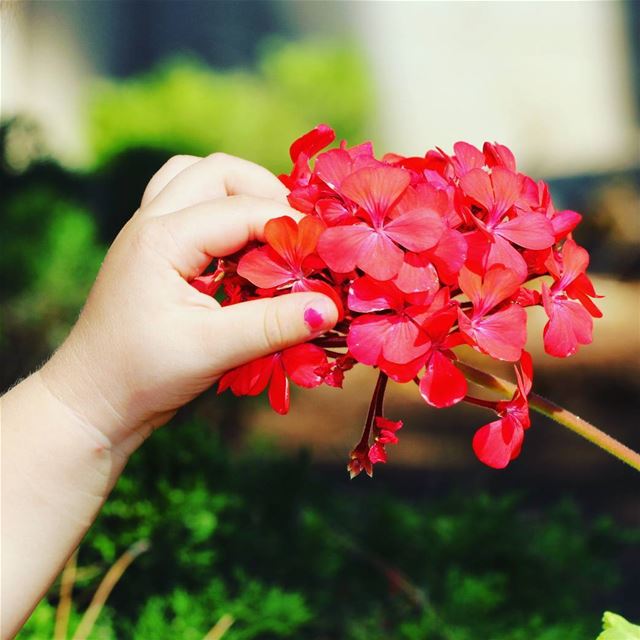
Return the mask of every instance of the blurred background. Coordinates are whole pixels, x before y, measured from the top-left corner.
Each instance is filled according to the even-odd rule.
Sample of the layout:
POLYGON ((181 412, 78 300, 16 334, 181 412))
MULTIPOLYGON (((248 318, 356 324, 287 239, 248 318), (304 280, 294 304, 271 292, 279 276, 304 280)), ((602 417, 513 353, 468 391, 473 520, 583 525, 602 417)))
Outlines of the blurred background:
MULTIPOLYGON (((49 356, 73 324, 109 244, 136 207, 147 180, 172 154, 222 151, 255 160, 276 172, 289 170, 288 146, 295 137, 323 121, 353 144, 372 138, 378 153, 420 154, 436 145, 448 151, 456 140, 500 142, 512 148, 524 172, 549 181, 556 206, 580 211, 586 217, 575 238, 589 249, 604 318, 596 322, 594 344, 565 361, 541 353, 542 314, 530 319, 537 390, 640 450, 640 161, 638 143, 640 124, 640 2, 323 2, 145 0, 0 1, 2 67, 0 143, 0 300, 0 388, 6 389, 49 356)), ((151 545, 119 580, 91 632, 90 638, 198 639, 226 619, 207 638, 394 638, 448 640, 579 640, 596 637, 605 608, 640 620, 640 484, 637 473, 553 423, 534 415, 521 457, 502 472, 485 468, 474 458, 470 444, 474 429, 492 419, 476 407, 432 411, 410 385, 391 388, 388 416, 405 421, 400 441, 374 479, 349 480, 345 468, 349 450, 358 439, 374 380, 368 371, 348 373, 344 391, 326 388, 295 393, 288 417, 273 415, 265 400, 205 394, 136 453, 100 518, 80 548, 70 627, 74 628, 107 570, 130 546, 147 539, 151 545)), ((53 637, 60 588, 56 585, 19 637, 37 639, 53 637)))

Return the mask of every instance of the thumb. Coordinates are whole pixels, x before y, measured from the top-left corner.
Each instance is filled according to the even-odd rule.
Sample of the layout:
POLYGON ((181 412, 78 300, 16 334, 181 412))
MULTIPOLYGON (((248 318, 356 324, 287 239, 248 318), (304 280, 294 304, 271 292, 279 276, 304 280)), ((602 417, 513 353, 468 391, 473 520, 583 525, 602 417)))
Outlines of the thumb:
POLYGON ((216 367, 220 373, 255 359, 308 340, 320 335, 334 326, 338 317, 337 309, 329 297, 317 293, 302 292, 289 294, 273 298, 265 298, 223 307, 215 316, 214 335, 225 338, 216 340, 216 367))

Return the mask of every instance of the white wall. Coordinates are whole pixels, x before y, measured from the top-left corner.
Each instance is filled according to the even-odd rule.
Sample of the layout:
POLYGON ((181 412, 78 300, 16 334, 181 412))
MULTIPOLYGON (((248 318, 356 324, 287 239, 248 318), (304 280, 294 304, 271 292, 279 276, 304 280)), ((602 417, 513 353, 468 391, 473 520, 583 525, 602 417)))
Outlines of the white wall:
POLYGON ((628 70, 629 58, 622 3, 615 2, 396 2, 344 2, 341 7, 364 48, 375 75, 379 100, 379 118, 386 146, 407 154, 420 153, 427 146, 439 145, 447 149, 459 138, 477 143, 496 140, 511 146, 525 168, 550 174, 572 174, 638 163, 638 130, 634 122, 628 70))

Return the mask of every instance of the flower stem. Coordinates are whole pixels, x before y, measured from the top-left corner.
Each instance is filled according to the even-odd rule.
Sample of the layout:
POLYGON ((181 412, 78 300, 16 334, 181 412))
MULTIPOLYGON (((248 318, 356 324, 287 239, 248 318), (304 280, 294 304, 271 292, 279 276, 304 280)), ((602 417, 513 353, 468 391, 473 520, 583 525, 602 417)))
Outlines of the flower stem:
MULTIPOLYGON (((565 409, 535 393, 530 393, 529 398, 529 404, 530 408, 551 419, 598 446, 636 470, 640 471, 640 455, 628 447, 591 424, 565 409)), ((496 391, 507 397, 511 397, 516 389, 516 385, 508 381, 478 369, 458 360, 457 365, 470 381, 488 389, 496 391)))

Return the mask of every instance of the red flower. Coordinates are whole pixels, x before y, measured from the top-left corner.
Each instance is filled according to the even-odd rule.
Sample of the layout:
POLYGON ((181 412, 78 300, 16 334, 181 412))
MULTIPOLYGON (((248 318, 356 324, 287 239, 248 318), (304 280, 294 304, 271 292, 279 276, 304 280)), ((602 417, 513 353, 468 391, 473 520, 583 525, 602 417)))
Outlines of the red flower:
POLYGON ((589 260, 589 254, 569 237, 563 245, 562 252, 549 257, 547 263, 555 281, 551 288, 542 283, 542 298, 545 311, 549 319, 543 331, 545 351, 551 355, 559 357, 566 357, 575 353, 579 346, 591 343, 593 326, 592 316, 599 318, 602 314, 592 301, 591 297, 597 297, 591 282, 585 273, 589 260), (579 303, 569 298, 579 299, 579 303))
POLYGON ((326 266, 315 253, 317 242, 325 227, 318 219, 308 216, 297 223, 291 218, 284 216, 268 221, 264 230, 266 246, 255 248, 243 255, 238 264, 237 273, 259 287, 281 289, 290 287, 293 292, 306 291, 317 291, 331 297, 340 312, 342 308, 341 300, 334 289, 325 282, 309 277, 326 266))
POLYGON ((386 445, 395 443, 401 423, 384 419, 383 402, 388 378, 398 383, 416 382, 420 395, 429 404, 440 409, 464 401, 493 409, 499 418, 477 430, 472 443, 477 456, 491 467, 502 468, 518 455, 529 420, 527 397, 531 388, 532 369, 530 356, 523 350, 527 336, 526 307, 543 306, 549 318, 543 332, 545 350, 555 356, 568 356, 592 339, 593 318, 602 315, 593 300, 598 297, 586 273, 589 255, 569 236, 582 217, 572 210, 556 211, 547 185, 518 172, 513 152, 499 143, 485 143, 481 149, 465 142, 455 143, 452 157, 439 149, 428 150, 423 157, 404 157, 393 153, 376 160, 371 143, 324 150, 336 139, 333 130, 321 124, 291 144, 292 172, 280 178, 290 190, 289 204, 306 215, 298 222, 284 216, 266 224, 264 240, 218 262, 216 272, 196 277, 191 284, 202 293, 220 298, 222 306, 294 291, 319 291, 331 297, 341 311, 335 328, 305 344, 253 361, 223 375, 218 391, 229 388, 238 395, 255 395, 267 388, 273 409, 284 414, 289 407, 289 380, 308 388, 322 383, 341 388, 344 376, 357 362, 380 370, 360 440, 351 453, 348 469, 352 477, 364 471, 371 476, 374 464, 386 461, 386 445), (511 400, 498 402, 469 397, 464 365, 457 363, 456 349, 464 343, 493 358, 516 363, 517 390, 511 400), (551 284, 534 285, 539 276, 550 276, 551 284))
POLYGON ((538 250, 548 248, 554 244, 555 238, 552 225, 545 215, 531 211, 516 211, 514 206, 521 198, 523 183, 522 176, 500 166, 495 166, 490 175, 482 169, 472 169, 460 179, 460 186, 464 193, 482 207, 478 215, 471 215, 470 219, 479 229, 467 236, 471 262, 471 267, 475 270, 486 269, 496 264, 501 264, 514 271, 524 279, 527 274, 527 266, 520 253, 513 245, 525 248, 538 250))
POLYGON ((355 172, 342 181, 340 193, 359 205, 360 222, 328 228, 321 236, 318 245, 318 252, 332 270, 342 273, 353 271, 357 266, 377 280, 388 280, 396 276, 402 266, 404 255, 401 247, 414 251, 421 251, 435 246, 443 232, 443 222, 436 213, 425 209, 415 209, 392 218, 393 208, 410 184, 410 174, 405 170, 382 165, 377 167, 366 167, 355 172))
POLYGON ((517 388, 512 399, 507 402, 497 402, 495 410, 501 418, 478 429, 473 438, 473 449, 478 458, 488 466, 499 469, 506 467, 508 463, 519 455, 524 437, 524 431, 529 428, 530 422, 527 397, 531 389, 533 372, 531 357, 527 352, 523 351, 519 370, 516 366, 517 388))
POLYGON ((467 385, 465 377, 453 363, 455 356, 450 348, 457 345, 457 341, 450 331, 457 318, 457 307, 448 307, 428 318, 422 327, 430 338, 432 346, 427 358, 425 372, 420 381, 419 390, 424 400, 429 404, 438 408, 449 407, 461 401, 467 393, 467 385))
POLYGON ((403 293, 391 282, 379 282, 368 276, 364 276, 355 280, 349 290, 348 305, 351 310, 365 313, 352 321, 347 338, 348 351, 360 362, 369 365, 379 365, 384 370, 385 361, 398 364, 406 364, 426 353, 430 347, 430 342, 426 334, 420 330, 420 322, 427 310, 424 306, 406 305, 403 293), (391 311, 384 314, 371 313, 378 311, 391 311))
POLYGON ((218 394, 229 388, 236 395, 258 395, 269 385, 268 393, 269 401, 273 409, 280 414, 288 413, 290 403, 289 378, 299 386, 310 388, 317 386, 322 383, 322 378, 315 371, 327 363, 327 358, 322 348, 307 343, 288 348, 280 352, 260 358, 238 367, 224 374, 218 383, 218 394))
POLYGON ((459 309, 458 316, 460 330, 468 339, 471 345, 499 360, 515 361, 519 359, 526 340, 526 313, 520 305, 507 303, 492 313, 488 313, 519 291, 521 281, 516 273, 499 265, 491 268, 482 277, 466 268, 461 269, 459 281, 460 288, 470 300, 472 304, 472 312, 470 317, 459 309))
POLYGON ((384 463, 388 461, 385 446, 388 444, 397 444, 398 440, 396 433, 403 425, 402 421, 392 421, 378 415, 375 420, 375 426, 377 433, 374 439, 374 443, 370 448, 367 455, 372 465, 380 462, 384 463))

